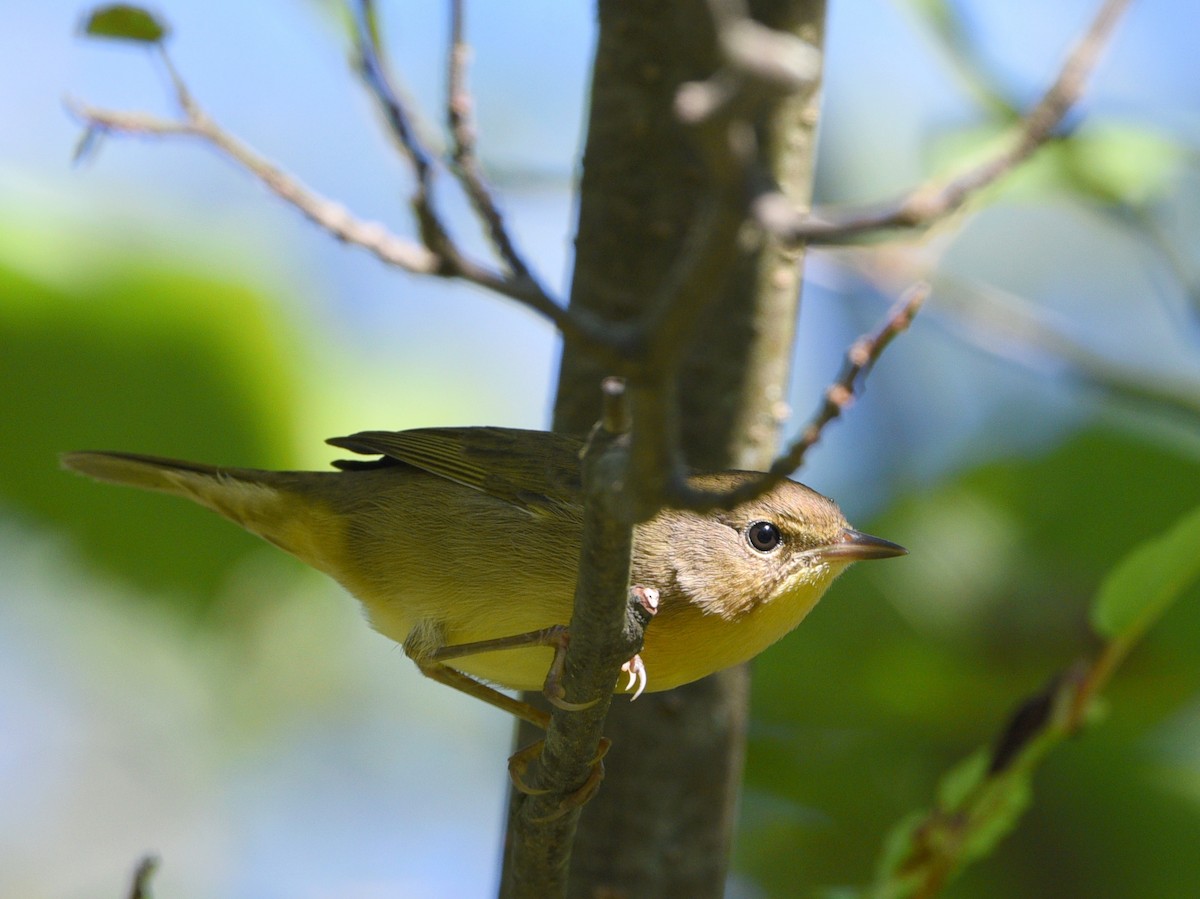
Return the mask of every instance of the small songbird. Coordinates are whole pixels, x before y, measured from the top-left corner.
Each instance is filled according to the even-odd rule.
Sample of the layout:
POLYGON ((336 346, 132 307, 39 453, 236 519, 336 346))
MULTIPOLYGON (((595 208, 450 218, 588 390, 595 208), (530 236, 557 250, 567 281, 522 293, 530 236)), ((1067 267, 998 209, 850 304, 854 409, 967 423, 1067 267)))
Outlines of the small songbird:
MULTIPOLYGON (((553 639, 570 620, 582 530, 580 440, 546 432, 486 427, 363 432, 328 443, 378 460, 335 461, 338 472, 281 472, 221 467, 118 452, 77 452, 63 455, 63 466, 101 480, 184 496, 210 508, 334 578, 360 600, 374 629, 400 643, 426 674, 479 696, 466 677, 515 690, 540 690, 554 657, 553 639)), ((703 512, 667 509, 635 528, 631 583, 658 590, 657 615, 645 632, 637 689, 667 690, 752 658, 800 624, 839 572, 855 561, 902 555, 903 547, 852 529, 832 501, 800 484, 786 479, 758 498, 730 509, 703 512)), ((731 471, 691 475, 692 486, 708 490, 728 490, 756 476, 750 472, 731 471)))

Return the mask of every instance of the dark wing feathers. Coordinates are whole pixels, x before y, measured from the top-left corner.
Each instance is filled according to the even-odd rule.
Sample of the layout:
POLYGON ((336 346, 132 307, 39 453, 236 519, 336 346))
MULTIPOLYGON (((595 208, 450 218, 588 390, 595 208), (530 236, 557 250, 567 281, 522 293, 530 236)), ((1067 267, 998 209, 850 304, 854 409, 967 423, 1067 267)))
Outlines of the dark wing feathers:
POLYGON ((580 501, 580 454, 584 444, 577 439, 547 432, 491 427, 415 429, 397 432, 369 431, 327 440, 330 445, 365 455, 379 455, 385 458, 370 462, 355 460, 335 462, 336 466, 345 470, 380 467, 398 462, 412 466, 534 511, 547 503, 575 505, 580 501))

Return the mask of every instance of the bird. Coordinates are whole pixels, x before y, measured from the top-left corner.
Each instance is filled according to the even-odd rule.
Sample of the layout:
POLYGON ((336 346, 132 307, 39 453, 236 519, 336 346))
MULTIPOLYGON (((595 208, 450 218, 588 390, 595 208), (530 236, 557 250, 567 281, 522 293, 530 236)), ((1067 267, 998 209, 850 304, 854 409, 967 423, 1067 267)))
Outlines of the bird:
MULTIPOLYGON (((550 432, 483 426, 358 432, 326 443, 371 459, 337 459, 332 471, 275 471, 219 466, 116 451, 71 452, 60 457, 64 467, 102 481, 172 494, 196 501, 330 576, 360 601, 371 627, 399 644, 427 675, 525 717, 494 689, 541 690, 561 651, 571 615, 583 520, 580 439, 550 432)), ((798 626, 832 582, 852 562, 904 555, 904 547, 853 529, 832 500, 795 481, 783 479, 754 500, 708 511, 668 508, 634 527, 630 583, 649 589, 659 599, 639 657, 627 666, 628 684, 613 684, 616 692, 666 691, 753 658, 798 626)), ((741 470, 689 474, 690 487, 725 492, 762 475, 741 470)))

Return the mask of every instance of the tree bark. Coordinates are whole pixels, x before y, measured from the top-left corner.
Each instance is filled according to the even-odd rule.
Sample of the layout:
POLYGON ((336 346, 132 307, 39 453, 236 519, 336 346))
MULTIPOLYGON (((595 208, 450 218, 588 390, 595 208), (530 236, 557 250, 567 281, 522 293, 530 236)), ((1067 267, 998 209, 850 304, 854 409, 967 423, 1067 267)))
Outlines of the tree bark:
MULTIPOLYGON (((571 305, 612 321, 637 317, 679 253, 711 176, 687 131, 673 113, 676 92, 683 82, 710 77, 722 64, 707 5, 703 0, 601 0, 588 133, 584 157, 571 305)), ((570 872, 569 896, 720 897, 724 891, 743 764, 749 682, 747 670, 738 667, 677 690, 614 702, 605 731, 613 742, 603 786, 581 816, 570 872)), ((681 396, 684 449, 696 468, 763 468, 772 460, 783 415, 800 289, 799 253, 783 250, 751 229, 743 229, 744 244, 685 356, 681 396)), ((816 138, 817 87, 773 104, 756 124, 763 162, 797 204, 809 204, 816 138)), ((584 434, 599 417, 599 382, 610 372, 579 347, 567 347, 562 360, 554 426, 559 431, 584 434)), ((824 24, 824 0, 764 0, 751 4, 755 17, 772 27, 791 31, 820 48, 824 24)), ((532 732, 519 736, 522 745, 538 737, 532 732)))

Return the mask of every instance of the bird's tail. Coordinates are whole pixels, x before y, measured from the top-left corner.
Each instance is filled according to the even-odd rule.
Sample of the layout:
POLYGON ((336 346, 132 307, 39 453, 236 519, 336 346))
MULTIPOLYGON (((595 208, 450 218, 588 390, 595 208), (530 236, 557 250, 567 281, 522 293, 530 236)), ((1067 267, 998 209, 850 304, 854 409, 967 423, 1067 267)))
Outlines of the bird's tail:
POLYGON ((147 455, 104 451, 67 452, 60 457, 63 467, 102 481, 182 496, 205 506, 322 570, 327 570, 324 557, 336 523, 331 509, 316 496, 307 481, 318 482, 337 475, 333 473, 274 472, 250 469, 220 467, 147 455))

